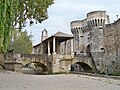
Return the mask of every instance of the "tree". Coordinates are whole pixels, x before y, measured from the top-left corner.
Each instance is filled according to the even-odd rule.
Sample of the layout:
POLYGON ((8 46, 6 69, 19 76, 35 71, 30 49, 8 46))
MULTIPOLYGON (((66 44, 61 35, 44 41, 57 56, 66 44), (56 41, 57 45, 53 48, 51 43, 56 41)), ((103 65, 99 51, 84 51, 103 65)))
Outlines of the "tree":
POLYGON ((24 21, 25 23, 26 19, 30 19, 31 21, 30 20, 30 25, 33 24, 32 18, 33 19, 37 20, 35 21, 40 23, 44 20, 48 18, 47 11, 47 10, 52 3, 53 5, 53 0, 0 0, 0 52, 6 52, 8 43, 10 40, 10 31, 14 30, 14 28, 18 28, 20 31, 23 26, 24 26, 24 21))
POLYGON ((11 40, 9 41, 11 41, 8 45, 8 50, 14 50, 15 53, 21 53, 28 54, 32 52, 32 46, 31 35, 28 35, 26 31, 22 31, 14 30, 12 31, 10 37, 11 35, 11 40))

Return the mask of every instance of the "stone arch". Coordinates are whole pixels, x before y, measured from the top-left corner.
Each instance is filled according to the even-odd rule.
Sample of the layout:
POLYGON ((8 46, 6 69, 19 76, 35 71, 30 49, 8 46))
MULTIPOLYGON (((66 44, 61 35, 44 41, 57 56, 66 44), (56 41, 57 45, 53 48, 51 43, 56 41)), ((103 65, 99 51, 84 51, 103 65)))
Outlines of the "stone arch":
POLYGON ((43 73, 48 72, 48 67, 44 64, 40 62, 32 61, 34 62, 30 62, 24 65, 23 68, 29 68, 35 70, 35 71, 39 70, 43 73))
POLYGON ((84 62, 75 62, 75 63, 71 65, 71 71, 82 72, 94 73, 93 72, 93 68, 92 70, 91 66, 84 62))

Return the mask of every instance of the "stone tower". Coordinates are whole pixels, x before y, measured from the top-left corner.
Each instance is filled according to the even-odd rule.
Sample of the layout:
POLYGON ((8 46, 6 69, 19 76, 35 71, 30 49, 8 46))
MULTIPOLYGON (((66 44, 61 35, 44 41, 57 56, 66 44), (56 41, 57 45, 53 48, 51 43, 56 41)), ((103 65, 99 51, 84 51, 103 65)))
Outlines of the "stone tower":
POLYGON ((101 26, 106 26, 104 25, 109 23, 109 17, 106 12, 107 11, 91 11, 93 12, 89 12, 87 15, 87 22, 89 29, 93 29, 94 27, 101 26))
POLYGON ((82 28, 83 28, 82 25, 82 20, 78 20, 76 21, 71 22, 71 31, 74 36, 75 36, 74 41, 74 52, 78 53, 83 52, 84 52, 84 49, 83 36, 84 38, 82 28))
MULTIPOLYGON (((83 19, 84 20, 80 20, 72 21, 71 24, 71 31, 75 38, 74 39, 74 52, 79 54, 83 53, 85 54, 88 52, 86 51, 88 46, 90 46, 91 40, 90 42, 91 38, 90 40, 90 34, 92 30, 97 27, 97 28, 100 27, 100 29, 98 29, 98 32, 101 32, 102 35, 103 33, 102 27, 106 26, 104 25, 109 23, 109 18, 107 17, 109 17, 106 12, 107 11, 91 11, 93 12, 89 12, 87 15, 87 18, 83 19)), ((99 42, 102 44, 102 40, 99 42)), ((102 45, 101 46, 102 49, 102 45)))
POLYGON ((41 42, 48 38, 48 31, 45 29, 42 31, 41 42))

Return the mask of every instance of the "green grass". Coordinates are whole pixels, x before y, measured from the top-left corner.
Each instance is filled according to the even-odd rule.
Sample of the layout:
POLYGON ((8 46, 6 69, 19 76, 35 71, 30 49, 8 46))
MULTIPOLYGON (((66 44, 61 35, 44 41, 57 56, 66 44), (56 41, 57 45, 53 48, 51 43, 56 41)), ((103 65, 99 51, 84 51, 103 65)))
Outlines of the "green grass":
POLYGON ((119 72, 115 72, 108 74, 111 76, 120 76, 120 71, 119 72))

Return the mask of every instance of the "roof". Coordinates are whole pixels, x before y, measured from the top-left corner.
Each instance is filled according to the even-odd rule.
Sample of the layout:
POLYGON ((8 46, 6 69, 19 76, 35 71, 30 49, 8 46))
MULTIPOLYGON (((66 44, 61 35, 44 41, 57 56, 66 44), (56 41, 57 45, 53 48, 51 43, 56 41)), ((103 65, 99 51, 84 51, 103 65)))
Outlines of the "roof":
POLYGON ((51 38, 56 37, 56 40, 60 41, 58 42, 63 42, 68 40, 72 38, 74 38, 74 36, 64 33, 59 31, 59 32, 56 33, 46 39, 40 43, 34 46, 35 47, 39 46, 40 44, 46 42, 48 40, 53 39, 51 38))
POLYGON ((55 37, 71 37, 72 39, 73 36, 59 31, 60 32, 58 32, 51 36, 52 38, 52 36, 55 37))

